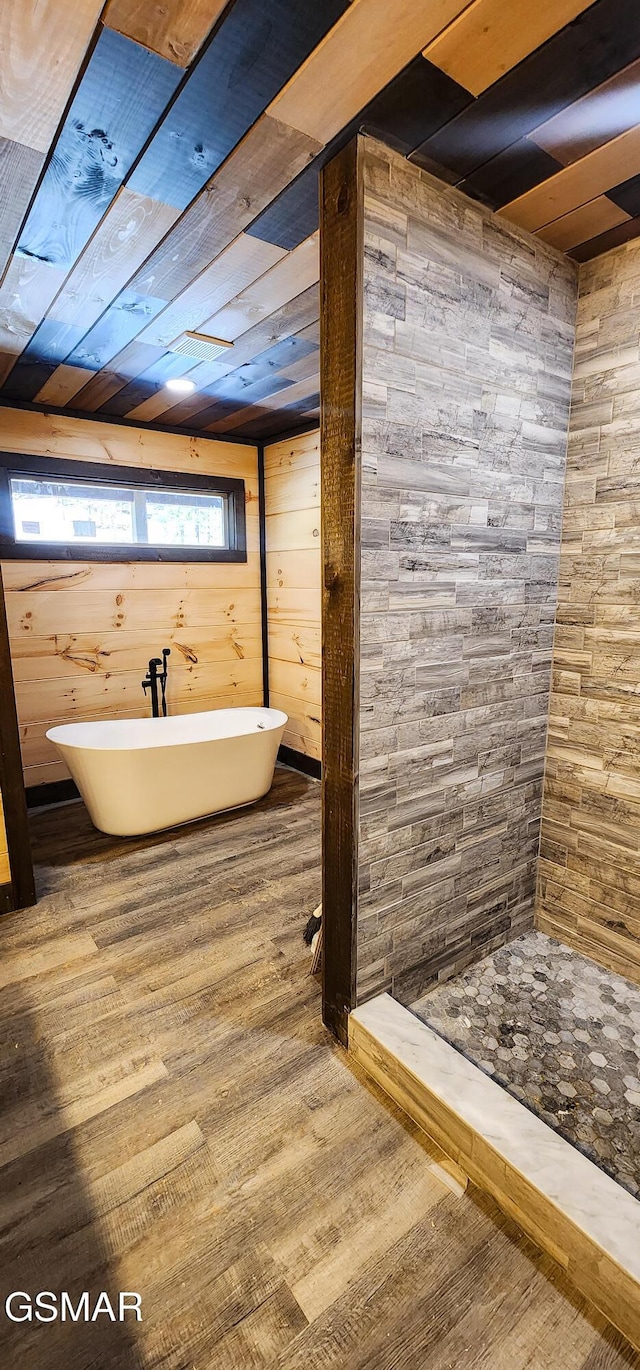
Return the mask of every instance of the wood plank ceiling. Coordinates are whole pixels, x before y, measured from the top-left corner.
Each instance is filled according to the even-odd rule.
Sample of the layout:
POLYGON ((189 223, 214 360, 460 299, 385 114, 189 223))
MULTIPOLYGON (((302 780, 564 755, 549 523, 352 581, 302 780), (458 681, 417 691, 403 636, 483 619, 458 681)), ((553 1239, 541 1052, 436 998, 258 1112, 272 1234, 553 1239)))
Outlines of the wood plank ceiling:
POLYGON ((582 262, 640 234, 640 6, 637 0, 377 0, 164 0, 73 0, 3 0, 0 26, 0 403, 24 403, 254 439, 300 428, 317 417, 319 388, 317 183, 319 167, 359 128, 378 135, 419 164, 582 262), (202 331, 232 343, 209 361, 172 350, 187 330, 202 331), (170 393, 165 382, 187 376, 197 387, 187 397, 170 393))

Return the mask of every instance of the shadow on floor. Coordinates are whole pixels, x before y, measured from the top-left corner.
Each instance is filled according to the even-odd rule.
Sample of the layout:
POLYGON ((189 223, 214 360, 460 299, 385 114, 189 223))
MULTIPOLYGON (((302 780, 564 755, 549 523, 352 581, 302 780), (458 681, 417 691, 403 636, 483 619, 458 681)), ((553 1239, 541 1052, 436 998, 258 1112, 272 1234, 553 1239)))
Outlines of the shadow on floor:
MULTIPOLYGON (((52 976, 44 995, 40 984, 41 1010, 34 1012, 27 981, 3 984, 0 1013, 0 1338, 3 1366, 45 1370, 142 1370, 144 1362, 136 1347, 134 1313, 129 1313, 125 1322, 112 1322, 106 1310, 91 1321, 73 1321, 67 1308, 65 1320, 60 1318, 61 1294, 66 1291, 75 1312, 86 1290, 91 1315, 100 1293, 105 1292, 118 1318, 120 1285, 116 1265, 100 1235, 100 1218, 85 1185, 71 1132, 60 1130, 82 1116, 82 1099, 70 1097, 68 1088, 61 1100, 56 1079, 56 1044, 45 1042, 45 1024, 64 1001, 64 987, 52 976), (44 1290, 54 1294, 58 1316, 51 1322, 36 1319, 35 1297, 44 1290), (22 1293, 9 1304, 15 1316, 25 1320, 13 1322, 6 1313, 6 1299, 17 1290, 22 1293)), ((51 1318, 51 1299, 41 1316, 51 1318)), ((64 1039, 60 1039, 59 1052, 64 1053, 64 1039)), ((5 977, 12 978, 5 960, 5 977)), ((3 965, 0 961, 0 979, 3 983, 3 965)))

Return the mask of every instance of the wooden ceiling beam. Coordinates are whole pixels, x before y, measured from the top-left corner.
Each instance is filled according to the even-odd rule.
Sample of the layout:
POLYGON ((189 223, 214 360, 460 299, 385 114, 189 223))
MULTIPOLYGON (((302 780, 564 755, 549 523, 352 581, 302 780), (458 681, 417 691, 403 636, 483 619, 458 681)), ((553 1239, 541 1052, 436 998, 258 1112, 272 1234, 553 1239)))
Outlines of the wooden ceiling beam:
POLYGON ((300 399, 307 399, 319 385, 319 365, 309 375, 290 386, 283 392, 274 393, 271 397, 266 397, 259 403, 240 409, 230 418, 222 418, 204 428, 203 432, 212 433, 232 432, 255 418, 259 418, 265 413, 269 413, 282 407, 282 399, 286 400, 287 406, 300 399))
POLYGON ((46 157, 100 17, 101 0, 79 0, 71 6, 64 0, 3 0, 0 12, 0 280, 5 269, 43 168, 46 157))
POLYGON ((316 389, 319 383, 319 349, 301 349, 302 355, 292 345, 289 358, 283 355, 281 365, 261 366, 259 357, 255 366, 251 364, 230 375, 219 387, 219 394, 213 393, 210 404, 200 415, 199 422, 204 431, 213 423, 220 421, 219 431, 223 431, 225 423, 240 411, 261 404, 277 394, 281 396, 282 402, 286 404, 286 394, 299 380, 314 381, 308 389, 316 389))
POLYGON ((596 198, 539 230, 536 236, 565 253, 580 244, 629 220, 632 216, 603 195, 596 198))
POLYGON ((66 278, 64 285, 48 311, 48 316, 57 323, 86 331, 93 325, 157 244, 169 231, 180 215, 174 208, 130 190, 126 186, 121 188, 99 226, 66 278))
POLYGON ((469 0, 397 0, 391 5, 388 0, 353 0, 347 10, 268 107, 271 116, 325 145, 331 141, 417 54, 469 4, 469 0))
POLYGON ((204 321, 201 331, 233 342, 248 330, 319 281, 319 233, 316 232, 282 259, 242 292, 234 297, 227 305, 204 321))
POLYGON ((117 368, 113 367, 90 373, 91 378, 78 394, 78 402, 81 408, 94 413, 141 372, 147 368, 163 354, 164 349, 145 346, 135 340, 119 353, 117 368))
POLYGON ((12 140, 0 137, 0 280, 6 267, 43 167, 45 158, 44 153, 12 140))
MULTIPOLYGON (((59 272, 72 272, 80 254, 95 235, 124 180, 181 77, 177 68, 118 34, 102 28, 51 151, 48 164, 21 230, 8 273, 9 277, 25 256, 38 262, 42 269, 41 303, 31 323, 39 327, 60 287, 59 272), (46 272, 56 287, 45 285, 46 272)), ((66 359, 87 328, 84 323, 69 334, 54 327, 41 332, 29 360, 52 364, 66 359)), ((16 357, 29 348, 31 339, 23 337, 13 318, 8 317, 15 338, 11 350, 16 357)), ((129 199, 124 237, 136 218, 129 199)), ((11 297, 3 287, 0 308, 12 309, 11 297)), ((156 235, 170 226, 156 224, 156 235)), ((171 210, 171 223, 177 216, 177 211, 171 210)), ((141 261, 150 251, 148 243, 141 261)))
MULTIPOLYGON (((286 254, 246 290, 235 297, 227 306, 205 321, 199 320, 201 331, 233 341, 256 326, 264 318, 269 317, 289 302, 299 296, 319 279, 318 235, 315 234, 291 253, 286 254)), ((103 407, 122 389, 127 388, 133 378, 140 375, 163 354, 164 346, 150 347, 139 337, 120 352, 107 367, 92 376, 80 395, 82 406, 94 410, 103 407)), ((234 349, 213 362, 214 375, 226 375, 240 365, 234 349)), ((181 368, 181 374, 192 372, 196 376, 200 371, 194 360, 191 367, 187 365, 181 368)), ((136 418, 140 417, 136 403, 136 418)), ((170 400, 170 392, 166 392, 166 398, 170 400)), ((204 363, 203 370, 211 364, 204 363)), ((149 398, 152 403, 155 399, 154 395, 149 398)), ((147 398, 140 403, 148 404, 147 398)))
POLYGON ((287 255, 286 250, 241 232, 184 290, 177 294, 161 313, 138 335, 141 342, 167 346, 182 332, 199 328, 204 320, 211 317, 287 255))
POLYGON ((30 0, 3 0, 0 9, 0 137, 44 154, 48 152, 100 17, 102 0, 30 0))
MULTIPOLYGON (((456 116, 447 120, 411 154, 411 159, 423 165, 441 169, 444 178, 459 183, 529 136, 543 121, 562 111, 640 57, 640 13, 636 0, 596 0, 586 10, 487 89, 456 116)), ((502 204, 513 199, 518 192, 503 195, 502 204)))
MULTIPOLYGON (((267 269, 286 255, 286 251, 241 233, 199 277, 139 334, 136 341, 141 344, 164 347, 186 329, 197 327, 209 314, 248 284, 259 278, 267 269)), ((61 363, 36 398, 38 402, 65 403, 82 389, 96 373, 87 369, 61 363), (54 402, 52 395, 60 395, 54 402)), ((74 307, 81 308, 81 300, 70 290, 71 277, 68 282, 69 295, 63 306, 69 322, 74 323, 74 307)), ((154 416, 158 397, 154 395, 140 405, 140 421, 147 421, 154 416)), ((128 378, 120 373, 120 364, 124 359, 121 353, 113 359, 109 369, 112 375, 120 377, 122 386, 127 386, 128 378)), ((162 396, 158 413, 166 406, 166 398, 162 396)), ((91 273, 87 271, 87 289, 91 289, 91 273)), ((195 363, 185 365, 185 373, 194 367, 195 363)), ((114 227, 116 245, 121 240, 114 227)), ((62 307, 56 302, 56 312, 62 312, 62 307)), ((104 232, 105 245, 111 240, 104 232)), ((105 289, 100 282, 97 289, 105 289)), ((118 393, 113 388, 109 394, 118 393)))
POLYGON ((432 42, 423 49, 423 56, 472 94, 477 97, 590 6, 595 0, 519 0, 480 0, 475 0, 432 42))
MULTIPOLYGON (((163 414, 164 421, 179 424, 191 421, 211 404, 211 397, 206 391, 206 387, 213 385, 223 377, 285 338, 295 336, 319 318, 319 290, 314 285, 243 335, 233 350, 233 364, 223 358, 209 363, 204 363, 190 374, 199 386, 198 392, 175 404, 171 403, 163 414)), ((172 398, 165 392, 167 400, 172 398)))
POLYGON ((65 274, 63 270, 37 259, 13 255, 0 290, 0 348, 18 358, 28 344, 44 313, 64 282, 65 274))
POLYGON ((259 119, 139 271, 135 273, 129 285, 134 290, 171 301, 195 279, 310 162, 321 150, 320 145, 305 134, 280 123, 267 114, 259 119))
POLYGON ((46 318, 46 335, 39 339, 40 359, 56 364, 68 356, 81 336, 101 315, 124 284, 178 217, 176 210, 122 188, 71 271, 31 258, 15 254, 0 288, 0 347, 6 347, 2 332, 3 321, 11 341, 5 350, 14 352, 16 360, 29 345, 37 330, 46 318), (34 283, 25 296, 25 287, 31 275, 34 283))
POLYGON ((20 237, 17 250, 70 270, 97 228, 173 96, 181 77, 177 67, 111 30, 102 28, 51 150, 48 165, 20 237))
POLYGON ((92 377, 93 373, 85 369, 63 365, 58 366, 35 397, 35 403, 49 404, 59 407, 66 405, 74 396, 79 393, 92 377))
POLYGON ((498 212, 503 217, 530 231, 535 232, 599 196, 640 171, 640 124, 598 148, 583 158, 558 172, 540 185, 502 207, 498 212))
MULTIPOLYGON (((195 241, 197 242, 202 224, 202 213, 205 197, 203 193, 194 203, 176 225, 174 231, 167 234, 160 247, 145 264, 142 271, 146 279, 141 279, 141 273, 136 273, 130 283, 132 289, 138 289, 143 295, 152 292, 156 299, 162 289, 170 299, 176 292, 176 288, 183 288, 190 283, 193 273, 193 262, 189 264, 185 262, 185 252, 181 250, 180 244, 184 242, 187 231, 191 252, 195 241), (163 266, 167 261, 167 250, 170 254, 169 280, 164 274, 163 266), (180 282, 175 277, 176 263, 180 263, 177 269, 182 273, 180 282), (188 276, 185 280, 188 265, 192 266, 188 276)), ((425 13, 428 13, 428 23, 432 29, 448 19, 453 11, 461 8, 461 0, 432 0, 424 5, 425 13)), ((378 0, 355 0, 345 18, 358 8, 360 12, 356 28, 351 30, 351 36, 355 37, 360 32, 363 21, 381 23, 382 9, 378 0)), ((72 366, 85 367, 95 346, 90 336, 86 343, 81 348, 62 356, 58 356, 58 360, 72 366)), ((409 29, 407 18, 412 6, 405 4, 403 15, 394 15, 395 25, 400 17, 404 23, 404 40, 405 46, 402 50, 402 58, 414 55, 416 38, 408 39, 409 29), (411 48, 405 47, 408 41, 411 48)), ((253 204, 254 213, 247 216, 247 224, 256 216, 255 211, 266 207, 283 186, 279 186, 276 181, 272 181, 269 193, 262 205, 253 204)), ((341 27, 342 19, 327 36, 325 42, 341 27)), ((220 193, 225 187, 217 185, 216 207, 220 202, 220 193)), ((269 121, 267 127, 274 131, 280 127, 266 116, 269 121)), ((293 180, 301 167, 297 166, 287 180, 293 180)), ((312 150, 317 153, 322 149, 319 141, 312 150)), ((356 108, 362 99, 359 93, 356 100, 356 108)), ((244 179, 251 184, 253 178, 250 175, 244 179)), ((223 178, 227 162, 220 173, 223 178)), ((396 56, 401 49, 395 47, 396 56)), ((197 264, 202 272, 202 262, 197 264)), ((398 57, 398 64, 402 66, 402 61, 398 57)), ((232 161, 234 153, 228 161, 232 161)), ((212 189, 210 184, 206 190, 212 189)), ((335 41, 332 45, 335 51, 335 41)), ((381 78, 377 77, 376 84, 381 78)))
POLYGON ((577 262, 586 262, 625 244, 630 241, 640 237, 640 216, 635 216, 613 228, 585 241, 569 251, 568 255, 577 262))
MULTIPOLYGON (((188 284, 235 238, 280 189, 289 184, 320 150, 304 135, 263 115, 194 203, 165 237, 161 244, 127 285, 128 299, 146 295, 169 299, 179 289, 188 284)), ((129 310, 127 298, 121 295, 76 348, 58 359, 72 366, 91 367, 95 355, 106 351, 105 366, 95 371, 106 370, 113 375, 113 358, 122 348, 122 343, 109 351, 111 336, 118 337, 117 329, 111 330, 111 322, 129 330, 129 340, 134 342, 139 322, 144 326, 145 316, 141 310, 129 310)), ((12 364, 5 353, 0 361, 0 379, 6 379, 12 364)), ((98 386, 83 392, 83 400, 101 392, 98 386)))
MULTIPOLYGON (((129 259, 124 279, 114 280, 109 300, 94 294, 81 312, 85 289, 70 278, 66 295, 59 303, 66 330, 48 327, 57 314, 52 310, 34 345, 33 357, 36 363, 93 366, 95 355, 109 361, 103 345, 112 338, 122 347, 130 321, 117 312, 120 304, 131 311, 131 302, 114 300, 155 249, 184 209, 198 196, 263 112, 265 106, 340 14, 348 0, 329 0, 320 8, 311 0, 299 0, 293 12, 288 0, 274 0, 267 14, 261 0, 240 0, 227 8, 216 0, 169 0, 160 10, 154 0, 109 0, 107 20, 89 57, 25 229, 23 248, 44 261, 71 265, 92 231, 92 250, 78 271, 81 276, 116 238, 129 259), (81 140, 92 127, 107 146, 99 193, 77 195, 66 174, 67 164, 74 167, 88 151, 81 140), (180 63, 193 57, 194 46, 187 41, 184 53, 163 45, 168 32, 188 33, 195 23, 198 45, 214 25, 215 33, 187 78, 181 82, 180 63), (132 178, 113 215, 101 216, 125 176, 132 178), (148 234, 135 232, 142 208, 146 213, 148 234), (104 324, 101 316, 113 301, 116 315, 104 324), (84 347, 84 339, 97 323, 98 331, 84 347), (122 210, 129 215, 124 225, 117 220, 122 210)), ((8 249, 11 245, 23 211, 4 226, 8 249)), ((12 387, 17 395, 28 390, 29 379, 25 369, 12 387)), ((29 194, 41 167, 38 162, 29 181, 29 194)), ((155 313, 159 304, 156 288, 153 292, 155 313)), ((6 348, 18 355, 23 347, 6 348)), ((256 209, 268 206, 270 195, 256 209)), ((35 381, 36 367, 28 367, 35 381)), ((245 215, 247 225, 256 216, 245 215)))
POLYGON ((553 117, 532 130, 529 136, 538 145, 566 166, 580 159, 602 145, 640 123, 640 60, 636 60, 553 117))
MULTIPOLYGON (((86 126, 115 128, 119 166, 127 168, 93 225, 56 215, 50 170, 41 181, 24 245, 35 241, 37 256, 13 255, 0 288, 0 381, 9 397, 133 417, 138 421, 258 429, 280 409, 292 422, 317 406, 317 343, 317 236, 315 232, 315 180, 332 140, 371 115, 374 132, 406 140, 402 149, 443 176, 571 255, 635 234, 640 194, 640 21, 635 0, 510 0, 381 0, 329 0, 319 18, 311 0, 276 0, 268 17, 258 0, 166 0, 159 12, 156 0, 108 0, 98 41, 90 45, 98 13, 90 0, 78 0, 74 12, 64 5, 66 94, 53 124, 48 90, 35 114, 26 103, 27 79, 0 64, 12 100, 0 110, 0 172, 18 191, 0 200, 0 254, 10 252, 79 71, 83 69, 64 128, 82 100, 86 126), (198 329, 233 341, 231 353, 205 364, 174 356, 169 345, 186 329, 198 329), (198 389, 181 401, 166 390, 166 378, 187 373, 198 389), (110 68, 133 88, 130 102, 115 97, 110 68), (72 59, 69 42, 82 29, 85 39, 72 59), (257 60, 255 35, 264 18, 265 37, 257 60), (229 70, 237 73, 226 97, 220 93, 229 70), (143 119, 153 118, 140 144, 139 102, 143 119)), ((10 16, 12 53, 18 21, 26 72, 38 47, 37 88, 44 62, 41 34, 29 35, 37 7, 48 25, 62 10, 62 0, 6 0, 0 32, 10 16)))
POLYGON ((227 6, 230 0, 164 0, 161 5, 155 0, 108 0, 103 18, 105 24, 185 69, 190 65, 208 34, 227 6))

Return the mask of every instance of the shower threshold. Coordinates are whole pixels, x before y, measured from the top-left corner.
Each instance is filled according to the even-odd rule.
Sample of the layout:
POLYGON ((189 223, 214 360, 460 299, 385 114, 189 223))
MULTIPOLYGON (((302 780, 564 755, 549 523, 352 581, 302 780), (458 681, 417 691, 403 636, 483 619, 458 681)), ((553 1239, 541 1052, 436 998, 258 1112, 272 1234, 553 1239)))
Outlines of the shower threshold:
MULTIPOLYGON (((349 1019, 349 1053, 473 1182, 490 1194, 530 1237, 563 1267, 576 1286, 640 1350, 640 1201, 488 1073, 485 1047, 482 1068, 409 1009, 383 993, 351 1012, 349 1019)), ((425 999, 418 1006, 424 1015, 425 999)))

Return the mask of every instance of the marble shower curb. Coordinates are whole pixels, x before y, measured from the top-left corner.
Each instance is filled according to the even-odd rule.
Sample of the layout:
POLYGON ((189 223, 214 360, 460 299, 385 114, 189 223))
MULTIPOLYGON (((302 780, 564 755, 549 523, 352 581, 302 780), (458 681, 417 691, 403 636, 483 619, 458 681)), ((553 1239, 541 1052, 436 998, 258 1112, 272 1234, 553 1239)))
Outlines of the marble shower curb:
POLYGON ((639 1350, 640 1346, 640 1204, 637 1200, 415 1016, 385 993, 354 1010, 349 1016, 349 1051, 367 1072, 479 1187, 490 1193, 509 1215, 565 1269, 572 1281, 639 1350))

